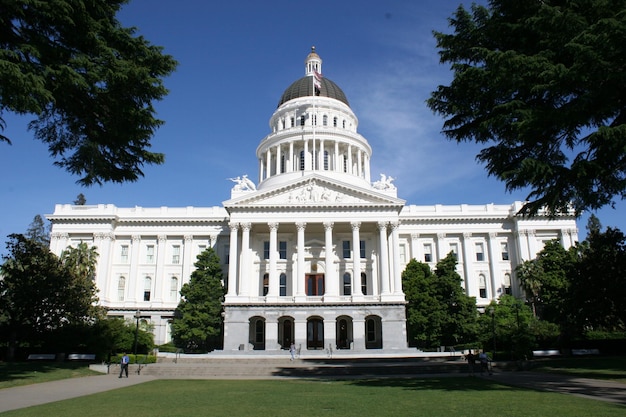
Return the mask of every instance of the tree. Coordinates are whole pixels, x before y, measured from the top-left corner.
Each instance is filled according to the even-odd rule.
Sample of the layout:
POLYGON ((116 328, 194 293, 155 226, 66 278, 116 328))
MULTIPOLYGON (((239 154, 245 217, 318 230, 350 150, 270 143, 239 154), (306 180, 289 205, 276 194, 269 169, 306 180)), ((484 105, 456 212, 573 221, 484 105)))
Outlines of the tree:
POLYGON ((86 199, 83 193, 79 193, 73 203, 76 205, 85 205, 86 203, 86 199))
MULTIPOLYGON (((162 48, 151 44, 141 36, 135 36, 135 28, 124 28, 114 16, 128 0, 91 1, 76 0, 35 1, 10 0, 0 3, 0 107, 0 129, 4 130, 3 111, 33 115, 37 118, 28 125, 37 138, 48 145, 50 153, 56 160, 55 164, 73 174, 83 176, 77 182, 87 185, 115 182, 135 181, 143 175, 142 168, 144 164, 161 164, 165 160, 163 154, 150 152, 150 138, 163 122, 155 118, 154 101, 162 99, 167 93, 162 80, 174 70, 177 64, 171 56, 162 54, 162 48)), ((8 137, 0 135, 0 141, 11 142, 8 137)))
POLYGON ((624 307, 626 303, 626 237, 620 230, 608 227, 604 233, 599 229, 592 230, 589 234, 586 241, 577 246, 579 257, 575 274, 572 280, 572 305, 575 309, 579 331, 595 329, 603 329, 613 331, 626 331, 626 311, 624 307))
POLYGON ((434 273, 430 269, 428 265, 412 259, 407 265, 402 275, 403 289, 407 302, 407 329, 410 345, 414 344, 421 348, 430 348, 442 346, 451 346, 475 341, 477 329, 477 317, 475 299, 466 295, 461 285, 462 279, 456 271, 456 258, 452 253, 439 262, 434 273))
POLYGON ((209 351, 221 346, 222 318, 222 305, 224 294, 222 271, 219 258, 212 248, 208 248, 198 255, 195 265, 196 270, 192 272, 190 282, 183 285, 181 292, 182 299, 177 307, 172 325, 172 337, 175 345, 189 351, 209 351))
POLYGON ((41 215, 37 214, 33 219, 33 220, 26 232, 24 236, 28 238, 44 245, 45 246, 49 246, 50 242, 50 226, 46 227, 45 222, 41 215))
POLYGON ((7 357, 11 360, 18 343, 29 343, 32 347, 51 333, 68 326, 92 322, 95 318, 93 306, 97 300, 93 283, 79 278, 55 255, 45 245, 18 234, 11 234, 7 243, 8 254, 3 256, 4 262, 0 268, 1 279, 0 284, 0 310, 4 337, 9 349, 7 357))
POLYGON ((613 203, 614 198, 626 199, 626 110, 623 104, 626 93, 626 42, 626 0, 520 1, 490 0, 487 7, 473 4, 469 11, 460 6, 449 21, 454 34, 435 32, 441 63, 449 63, 454 74, 450 85, 440 86, 431 95, 427 106, 446 118, 442 129, 447 137, 458 142, 471 141, 485 145, 476 158, 485 164, 489 174, 505 182, 507 190, 531 189, 522 213, 533 215, 544 206, 553 214, 573 208, 578 215, 585 209, 594 209, 613 203))

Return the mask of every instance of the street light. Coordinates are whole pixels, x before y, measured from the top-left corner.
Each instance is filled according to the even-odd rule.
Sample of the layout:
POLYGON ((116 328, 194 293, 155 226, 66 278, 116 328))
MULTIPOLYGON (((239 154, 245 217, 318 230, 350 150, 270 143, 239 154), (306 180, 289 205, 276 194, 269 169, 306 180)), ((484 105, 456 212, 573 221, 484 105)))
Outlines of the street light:
POLYGON ((136 362, 137 350, 138 335, 139 321, 140 317, 141 319, 141 314, 140 310, 137 310, 134 316, 136 320, 136 328, 134 342, 134 350, 135 360, 136 362))
POLYGON ((496 343, 495 322, 495 309, 492 305, 489 308, 489 313, 491 314, 492 320, 492 328, 493 348, 493 355, 492 360, 495 360, 496 350, 496 343))

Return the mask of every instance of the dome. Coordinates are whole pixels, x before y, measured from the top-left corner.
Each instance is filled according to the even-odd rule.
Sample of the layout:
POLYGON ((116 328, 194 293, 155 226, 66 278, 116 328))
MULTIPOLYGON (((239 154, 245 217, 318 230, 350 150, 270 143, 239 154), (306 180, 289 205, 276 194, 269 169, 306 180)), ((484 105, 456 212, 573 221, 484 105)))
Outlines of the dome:
MULTIPOLYGON (((277 107, 292 99, 314 95, 313 88, 314 90, 312 76, 305 76, 291 84, 283 93, 277 107)), ((340 87, 328 78, 323 77, 320 80, 321 87, 318 96, 332 98, 340 101, 349 106, 349 103, 346 96, 340 87)))

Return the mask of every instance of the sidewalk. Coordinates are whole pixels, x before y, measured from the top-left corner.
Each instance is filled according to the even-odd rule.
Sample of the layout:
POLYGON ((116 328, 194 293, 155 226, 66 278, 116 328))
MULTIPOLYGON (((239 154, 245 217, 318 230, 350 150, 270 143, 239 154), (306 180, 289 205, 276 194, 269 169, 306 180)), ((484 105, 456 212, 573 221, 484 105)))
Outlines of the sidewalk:
POLYGON ((583 378, 561 374, 537 372, 497 372, 490 376, 484 378, 491 378, 495 381, 503 384, 538 390, 570 394, 586 398, 616 403, 621 405, 626 406, 626 384, 611 381, 595 379, 583 378))
POLYGON ((0 413, 11 410, 33 406, 78 397, 120 388, 124 388, 133 385, 156 379, 154 377, 139 375, 132 375, 128 378, 121 378, 111 375, 96 375, 86 377, 74 378, 10 388, 0 389, 0 413))
MULTIPOLYGON (((119 379, 116 375, 101 375, 69 379, 4 389, 0 389, 0 413, 11 410, 22 408, 88 395, 129 386, 158 379, 154 376, 133 374, 128 378, 119 379)), ((515 372, 497 371, 493 375, 482 377, 502 384, 537 390, 542 390, 570 394, 592 399, 611 402, 626 406, 626 384, 608 381, 573 377, 565 375, 533 372, 515 372)), ((451 377, 463 377, 465 374, 447 374, 451 377)), ((440 377, 444 374, 430 375, 436 377, 440 377)), ((415 375, 422 378, 426 375, 415 375)))

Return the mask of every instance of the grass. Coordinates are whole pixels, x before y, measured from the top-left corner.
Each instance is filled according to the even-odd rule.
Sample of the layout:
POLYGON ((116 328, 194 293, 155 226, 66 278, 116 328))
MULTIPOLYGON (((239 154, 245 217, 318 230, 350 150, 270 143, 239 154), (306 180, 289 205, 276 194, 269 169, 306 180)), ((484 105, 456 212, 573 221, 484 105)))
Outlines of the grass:
POLYGON ((101 375, 100 373, 89 370, 87 365, 83 363, 38 362, 26 362, 10 363, 0 362, 0 389, 31 384, 51 381, 70 378, 81 377, 91 375, 101 375))
POLYGON ((2 417, 60 416, 71 417, 110 416, 122 417, 255 416, 289 417, 326 416, 358 417, 375 416, 542 416, 623 416, 626 410, 623 406, 561 394, 541 392, 500 385, 488 379, 464 377, 445 377, 422 379, 390 379, 347 381, 275 380, 159 380, 111 391, 4 413, 2 417))
POLYGON ((590 357, 547 359, 539 360, 534 363, 533 370, 547 372, 562 373, 575 376, 587 378, 598 379, 612 380, 617 382, 626 383, 626 356, 618 356, 616 357, 590 357))

